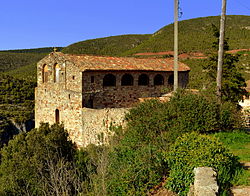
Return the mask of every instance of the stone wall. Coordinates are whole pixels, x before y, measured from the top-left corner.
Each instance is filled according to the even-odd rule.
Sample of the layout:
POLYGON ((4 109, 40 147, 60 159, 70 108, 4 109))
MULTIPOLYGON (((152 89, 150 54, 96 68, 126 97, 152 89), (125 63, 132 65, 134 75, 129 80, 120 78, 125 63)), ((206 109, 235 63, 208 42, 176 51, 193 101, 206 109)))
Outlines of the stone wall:
POLYGON ((103 144, 107 144, 109 140, 110 136, 114 135, 113 134, 111 130, 111 126, 117 127, 120 126, 124 127, 125 125, 125 121, 124 119, 125 115, 128 111, 128 109, 120 108, 113 108, 97 109, 83 108, 82 111, 82 124, 83 126, 81 131, 75 132, 70 133, 70 137, 75 143, 78 147, 85 147, 89 144, 97 144, 95 145, 103 144))

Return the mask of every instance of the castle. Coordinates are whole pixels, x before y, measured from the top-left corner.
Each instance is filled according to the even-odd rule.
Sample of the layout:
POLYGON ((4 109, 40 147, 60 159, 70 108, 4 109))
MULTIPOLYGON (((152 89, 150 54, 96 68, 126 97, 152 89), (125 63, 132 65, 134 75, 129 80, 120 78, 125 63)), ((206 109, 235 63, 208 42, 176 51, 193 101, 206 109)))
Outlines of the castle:
MULTIPOLYGON (((159 97, 164 91, 164 89, 173 87, 173 60, 167 59, 150 59, 128 58, 79 55, 64 54, 60 52, 52 52, 37 63, 37 87, 35 91, 35 123, 37 128, 41 122, 58 123, 63 123, 65 128, 67 129, 72 140, 78 147, 82 147, 92 143, 97 144, 105 142, 108 137, 110 125, 123 125, 124 121, 124 115, 127 111, 127 108, 133 107, 137 103, 139 98, 146 97, 159 97)), ((183 63, 179 63, 178 78, 179 76, 179 87, 185 88, 188 82, 190 68, 183 63)))

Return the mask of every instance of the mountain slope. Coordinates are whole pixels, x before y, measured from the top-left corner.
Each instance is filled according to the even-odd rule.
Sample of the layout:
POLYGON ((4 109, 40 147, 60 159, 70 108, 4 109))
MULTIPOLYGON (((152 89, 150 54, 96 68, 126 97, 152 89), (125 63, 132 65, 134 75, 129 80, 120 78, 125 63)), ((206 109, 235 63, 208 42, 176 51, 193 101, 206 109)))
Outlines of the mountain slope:
POLYGON ((126 35, 114 36, 102 38, 88 40, 75 43, 66 47, 62 50, 63 53, 76 54, 85 54, 98 55, 113 56, 117 56, 122 53, 135 47, 142 43, 144 41, 148 39, 151 35, 147 34, 143 35, 126 35))
MULTIPOLYGON (((212 23, 218 27, 219 27, 220 17, 218 16, 213 16, 209 17, 197 18, 179 22, 179 48, 180 52, 204 52, 208 51, 211 47, 213 41, 214 41, 212 29, 212 23)), ((250 48, 250 16, 230 15, 227 16, 226 29, 226 35, 229 39, 229 43, 230 49, 237 49, 250 48)), ((155 33, 147 40, 135 48, 125 52, 121 55, 125 56, 130 55, 137 53, 150 52, 173 51, 173 23, 164 27, 155 33)))

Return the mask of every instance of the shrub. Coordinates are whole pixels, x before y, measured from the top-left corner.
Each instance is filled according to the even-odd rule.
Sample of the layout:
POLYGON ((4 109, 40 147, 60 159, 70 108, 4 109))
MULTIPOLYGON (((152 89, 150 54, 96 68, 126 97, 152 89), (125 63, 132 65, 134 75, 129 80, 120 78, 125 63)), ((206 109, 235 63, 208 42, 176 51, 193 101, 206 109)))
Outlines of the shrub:
MULTIPOLYGON (((109 195, 144 195, 158 184, 166 174, 170 167, 173 174, 175 168, 171 169, 171 165, 166 165, 163 160, 162 153, 169 151, 170 145, 176 141, 176 138, 186 133, 190 133, 194 130, 199 133, 208 133, 220 130, 222 125, 226 128, 230 128, 235 124, 236 112, 232 115, 230 112, 234 107, 226 107, 229 105, 223 105, 220 111, 220 106, 215 101, 209 100, 205 97, 199 94, 192 94, 182 91, 175 94, 169 102, 163 103, 156 100, 147 101, 130 110, 126 116, 127 124, 127 128, 118 135, 116 135, 116 144, 110 154, 109 160, 108 177, 107 183, 109 195)), ((192 170, 191 174, 187 173, 187 176, 192 175, 192 170)), ((183 172, 189 172, 188 169, 183 172)), ((177 175, 183 175, 184 179, 184 173, 177 175)), ((176 186, 182 186, 177 183, 176 186)))
POLYGON ((171 169, 167 183, 167 187, 174 191, 180 195, 186 195, 189 190, 190 183, 193 183, 193 169, 196 167, 206 166, 214 168, 217 172, 218 176, 217 178, 218 184, 220 188, 220 193, 226 190, 230 187, 230 183, 238 172, 242 169, 238 161, 238 158, 229 152, 216 138, 205 135, 199 135, 198 133, 192 132, 193 133, 188 133, 177 139, 175 143, 171 147, 169 152, 164 155, 166 161, 171 169))
POLYGON ((77 181, 77 172, 72 165, 74 154, 73 144, 68 139, 68 135, 61 125, 54 125, 50 126, 47 124, 41 124, 40 129, 35 129, 27 133, 22 133, 16 136, 0 151, 1 155, 0 174, 0 195, 55 195, 56 191, 60 195, 65 195, 72 194, 79 190, 77 181))
POLYGON ((231 131, 236 128, 242 128, 243 126, 243 119, 241 111, 238 105, 235 104, 231 102, 223 102, 220 108, 220 129, 224 131, 231 131))

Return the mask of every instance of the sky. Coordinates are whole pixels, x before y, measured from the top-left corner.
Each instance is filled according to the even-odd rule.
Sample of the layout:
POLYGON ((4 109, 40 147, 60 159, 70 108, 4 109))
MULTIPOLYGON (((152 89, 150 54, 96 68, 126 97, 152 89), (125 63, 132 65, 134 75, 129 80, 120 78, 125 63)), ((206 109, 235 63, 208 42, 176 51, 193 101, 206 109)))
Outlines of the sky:
MULTIPOLYGON (((0 0, 0 50, 17 49, 24 49, 44 47, 51 47, 60 46, 64 47, 73 43, 85 40, 125 34, 150 34, 155 32, 164 26, 173 23, 174 17, 174 0, 81 0, 0 0)), ((180 0, 180 7, 183 13, 181 20, 183 20, 200 17, 220 15, 222 0, 180 0)), ((227 0, 227 15, 250 15, 250 0, 227 0)))

